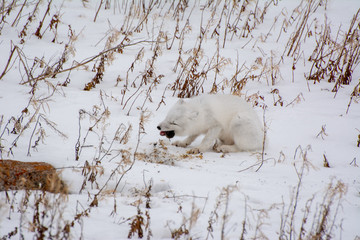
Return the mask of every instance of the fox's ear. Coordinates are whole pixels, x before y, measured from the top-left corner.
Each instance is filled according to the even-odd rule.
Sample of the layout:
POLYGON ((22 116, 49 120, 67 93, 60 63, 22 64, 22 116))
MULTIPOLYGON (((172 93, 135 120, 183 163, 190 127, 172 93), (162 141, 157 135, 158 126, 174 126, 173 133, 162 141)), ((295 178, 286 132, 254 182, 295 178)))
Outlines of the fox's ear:
POLYGON ((177 103, 180 104, 184 104, 186 102, 182 99, 179 99, 177 103))
POLYGON ((191 120, 195 120, 199 114, 199 112, 197 111, 193 111, 189 114, 191 115, 189 116, 191 120))

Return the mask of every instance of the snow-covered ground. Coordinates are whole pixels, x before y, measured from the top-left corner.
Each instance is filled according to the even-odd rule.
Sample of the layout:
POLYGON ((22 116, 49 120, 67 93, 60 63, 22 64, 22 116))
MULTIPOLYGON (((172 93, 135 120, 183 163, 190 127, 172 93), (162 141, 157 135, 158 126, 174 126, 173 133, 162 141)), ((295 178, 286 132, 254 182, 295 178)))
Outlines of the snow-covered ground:
POLYGON ((332 91, 336 82, 328 82, 329 75, 314 84, 314 80, 308 80, 316 47, 327 35, 322 66, 331 57, 341 52, 345 37, 360 6, 358 0, 258 1, 88 1, 6 1, 0 3, 0 158, 27 161, 44 161, 57 167, 69 189, 67 196, 36 191, 9 191, 0 193, 0 237, 15 239, 20 238, 120 239, 141 237, 155 239, 171 238, 196 239, 311 239, 360 239, 360 151, 359 56, 359 15, 354 21, 353 38, 341 55, 353 51, 352 80, 348 85, 341 84, 337 92, 332 91), (216 153, 188 154, 186 149, 172 146, 170 141, 160 136, 156 127, 179 97, 186 97, 209 92, 220 94, 236 94, 252 103, 266 127, 266 149, 262 152, 216 153))

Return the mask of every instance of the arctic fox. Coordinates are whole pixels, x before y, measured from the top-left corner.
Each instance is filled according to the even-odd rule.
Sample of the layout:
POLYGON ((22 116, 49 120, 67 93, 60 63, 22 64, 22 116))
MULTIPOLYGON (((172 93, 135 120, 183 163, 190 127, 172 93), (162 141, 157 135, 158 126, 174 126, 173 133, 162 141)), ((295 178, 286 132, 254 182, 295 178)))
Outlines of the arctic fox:
POLYGON ((189 145, 200 135, 204 134, 205 136, 199 146, 190 150, 191 153, 196 153, 203 152, 214 149, 215 151, 224 152, 250 151, 262 149, 262 140, 263 136, 262 125, 256 113, 248 103, 237 96, 231 95, 203 95, 192 98, 187 101, 180 99, 169 111, 164 121, 160 123, 157 127, 160 131, 160 135, 169 138, 176 136, 188 136, 184 141, 176 141, 173 145, 181 147, 185 147, 189 145))

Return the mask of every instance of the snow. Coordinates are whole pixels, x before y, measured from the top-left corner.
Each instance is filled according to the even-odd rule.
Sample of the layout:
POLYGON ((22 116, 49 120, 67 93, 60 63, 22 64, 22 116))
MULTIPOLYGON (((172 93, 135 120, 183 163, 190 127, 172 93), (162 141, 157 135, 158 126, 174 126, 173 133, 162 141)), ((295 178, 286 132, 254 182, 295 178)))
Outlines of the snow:
MULTIPOLYGON (((143 236, 155 239, 174 238, 176 230, 180 238, 205 239, 237 239, 244 234, 244 239, 270 239, 307 238, 321 220, 324 206, 331 205, 323 237, 330 233, 330 239, 354 239, 360 237, 360 172, 359 168, 360 148, 356 146, 360 132, 360 111, 359 96, 354 96, 347 114, 351 94, 360 80, 359 61, 354 66, 351 84, 342 86, 336 94, 332 90, 335 84, 324 79, 315 84, 305 79, 312 65, 308 60, 315 47, 326 18, 331 30, 331 35, 334 40, 340 27, 339 45, 359 7, 358 0, 334 1, 250 1, 238 23, 238 32, 233 36, 229 29, 224 48, 224 16, 218 30, 219 36, 212 34, 220 19, 224 3, 229 4, 223 15, 233 22, 239 11, 239 7, 229 16, 233 1, 220 1, 204 8, 206 1, 190 1, 184 12, 179 12, 177 36, 171 46, 177 22, 175 14, 177 1, 145 2, 146 10, 150 3, 155 4, 144 21, 143 1, 108 1, 111 7, 105 10, 105 0, 94 22, 100 1, 65 1, 52 1, 49 14, 45 16, 41 40, 34 34, 47 9, 48 1, 42 1, 32 22, 28 24, 27 33, 22 44, 19 35, 38 1, 27 2, 16 23, 12 25, 24 2, 18 0, 9 15, 1 14, 4 19, 0 23, 0 74, 4 71, 13 48, 17 46, 6 73, 0 80, 0 158, 27 161, 44 161, 57 167, 69 189, 68 195, 46 193, 39 211, 46 213, 35 226, 36 201, 43 193, 33 190, 28 198, 25 191, 0 192, 0 237, 7 236, 17 227, 15 238, 23 236, 26 240, 38 235, 40 225, 46 226, 45 237, 60 238, 65 232, 64 227, 71 222, 68 239, 127 239, 136 215, 143 217, 143 236), (261 77, 247 80, 244 88, 236 93, 243 98, 249 97, 261 119, 265 119, 267 130, 266 147, 261 168, 262 152, 243 152, 227 154, 211 152, 193 155, 186 153, 190 149, 177 148, 160 135, 156 127, 176 100, 180 90, 174 91, 171 87, 181 74, 187 60, 199 45, 200 29, 204 35, 198 60, 197 73, 206 73, 198 94, 211 92, 215 77, 219 94, 231 92, 231 80, 238 69, 237 81, 252 75, 261 77), (122 52, 112 52, 108 56, 102 81, 89 91, 83 90, 96 74, 93 70, 100 64, 100 57, 80 67, 38 80, 35 86, 24 69, 30 70, 34 79, 47 69, 33 62, 42 60, 43 64, 55 68, 67 44, 69 51, 62 69, 67 69, 121 43, 128 32, 122 52), (323 3, 311 12, 305 29, 312 32, 311 36, 302 37, 295 70, 292 69, 294 58, 285 54, 288 41, 298 27, 303 12, 308 2, 323 3), (241 27, 257 4, 257 19, 248 23, 257 25, 247 37, 240 37, 241 27), (54 44, 55 31, 48 28, 51 18, 57 12, 60 19, 54 44), (208 67, 216 63, 217 53, 224 62, 217 73, 208 67), (21 125, 17 134, 11 133, 18 118, 21 125), (145 84, 142 80, 148 70, 154 71, 145 84), (307 213, 305 231, 300 231, 302 222, 307 213), (268 4, 263 23, 259 15, 268 4), (181 48, 182 65, 176 65, 181 48), (95 182, 89 180, 91 170, 95 175, 95 182), (85 168, 86 176, 82 172, 86 162, 93 167, 85 168), (323 167, 325 157, 331 168, 323 167), (96 197, 98 201, 97 206, 91 205, 96 197), (153 50, 159 46, 156 57, 153 50), (78 142, 81 150, 75 151, 78 142), (273 86, 271 72, 275 77, 273 86), (69 78, 67 86, 62 85, 69 78), (128 139, 124 137, 129 129, 128 139), (160 42, 156 43, 160 33, 160 42)), ((131 237, 138 238, 137 232, 131 237)))

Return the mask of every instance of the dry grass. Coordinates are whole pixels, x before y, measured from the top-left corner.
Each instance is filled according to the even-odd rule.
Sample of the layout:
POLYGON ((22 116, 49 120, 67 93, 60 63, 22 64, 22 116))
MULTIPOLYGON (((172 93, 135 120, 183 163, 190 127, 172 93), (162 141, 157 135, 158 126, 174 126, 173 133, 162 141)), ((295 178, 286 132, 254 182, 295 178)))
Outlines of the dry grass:
MULTIPOLYGON (((69 34, 62 52, 48 61, 42 56, 31 58, 22 50, 32 35, 43 41, 48 38, 52 44, 59 44, 59 27, 63 26, 62 8, 55 8, 52 0, 43 3, 39 0, 31 2, 14 0, 0 3, 0 34, 5 27, 19 30, 18 41, 11 42, 8 53, 3 55, 7 60, 1 71, 0 82, 9 76, 17 76, 20 84, 29 88, 29 100, 16 116, 0 116, 0 158, 14 155, 18 147, 19 139, 27 139, 27 156, 44 144, 50 131, 66 139, 66 135, 58 127, 54 120, 48 117, 50 110, 49 103, 56 94, 61 94, 61 88, 72 84, 73 70, 84 71, 91 69, 95 75, 87 80, 83 90, 92 91, 103 82, 107 70, 114 62, 115 58, 134 46, 138 47, 132 61, 113 83, 121 93, 121 106, 127 116, 136 111, 141 112, 136 132, 131 125, 120 124, 111 135, 106 129, 111 112, 104 102, 105 93, 100 91, 101 104, 92 106, 88 109, 79 109, 77 140, 74 147, 74 169, 80 169, 82 183, 79 192, 88 195, 87 205, 76 204, 76 212, 69 218, 62 214, 68 207, 68 194, 55 194, 39 191, 8 191, 3 194, 7 196, 0 206, 6 206, 8 219, 12 219, 15 212, 19 212, 21 216, 17 227, 0 237, 10 239, 15 237, 24 238, 24 231, 31 231, 35 239, 71 239, 73 228, 82 229, 83 219, 89 216, 92 209, 98 207, 102 199, 110 196, 114 197, 113 215, 118 213, 115 196, 119 186, 136 161, 175 166, 177 161, 204 157, 200 155, 182 155, 170 153, 166 144, 162 141, 155 143, 150 151, 141 153, 138 149, 149 116, 146 111, 148 102, 154 104, 153 96, 159 84, 167 84, 157 108, 165 104, 166 96, 172 95, 181 98, 187 98, 207 92, 226 92, 243 96, 248 82, 256 81, 267 84, 270 88, 274 106, 283 107, 291 106, 304 100, 301 93, 287 105, 277 85, 282 78, 280 70, 286 57, 293 62, 290 70, 294 73, 298 63, 306 58, 310 63, 306 81, 319 82, 323 80, 334 83, 333 92, 338 92, 341 86, 349 85, 360 58, 359 29, 359 11, 354 15, 347 31, 339 29, 335 38, 331 34, 331 25, 326 21, 317 29, 312 15, 320 8, 326 9, 328 1, 318 0, 302 1, 288 17, 284 8, 275 18, 269 31, 256 39, 256 32, 272 8, 278 7, 278 1, 270 1, 261 6, 260 0, 231 1, 209 1, 201 7, 201 21, 194 26, 190 23, 194 8, 188 1, 107 1, 101 0, 95 11, 93 21, 97 21, 106 8, 125 16, 120 29, 110 27, 104 47, 101 51, 78 62, 74 61, 78 36, 70 25, 66 26, 69 34), (261 53, 250 65, 238 56, 235 63, 222 55, 222 49, 239 39, 244 41, 243 49, 253 43, 252 50, 258 48, 261 53), (264 43, 271 38, 270 32, 280 26, 278 40, 292 30, 281 58, 272 52, 264 54, 258 43, 264 43), (173 69, 175 79, 166 79, 160 66, 162 54, 171 50, 177 54, 173 69), (317 44, 310 57, 305 55, 303 46, 312 36, 317 44), (110 162, 115 159, 119 161, 107 176, 105 173, 104 162, 110 162), (185 43, 192 32, 198 33, 195 44, 188 49, 185 43), (169 30, 159 12, 165 13, 174 23, 169 30), (233 64, 232 73, 228 78, 222 75, 225 69, 233 64), (127 144, 132 137, 136 138, 136 147, 130 148, 127 144), (209 53, 205 45, 211 41, 216 47, 209 53), (137 40, 140 33, 150 37, 145 40, 137 40), (117 176, 114 187, 108 187, 114 176, 117 176), (48 89, 47 95, 38 92, 42 88, 48 89), (95 156, 91 159, 85 159, 84 154, 95 156), (75 166, 79 161, 83 166, 75 166), (56 79, 62 82, 56 84, 56 79)), ((300 201, 305 174, 311 166, 306 150, 299 148, 294 157, 302 162, 300 168, 295 167, 298 179, 291 198, 283 202, 283 210, 278 228, 279 239, 330 239, 339 225, 337 216, 347 189, 343 182, 331 182, 322 196, 322 201, 316 205, 315 195, 304 202, 300 201)), ((241 190, 232 185, 221 190, 205 225, 199 226, 198 220, 205 214, 195 203, 195 199, 204 197, 190 196, 193 200, 191 208, 184 216, 180 224, 167 224, 173 239, 196 238, 194 228, 201 228, 207 231, 207 239, 213 239, 215 229, 220 231, 220 239, 226 239, 232 217, 228 208, 233 194, 241 190)), ((129 225, 128 238, 151 238, 152 181, 139 191, 135 214, 126 220, 129 225)), ((241 226, 240 239, 267 239, 263 230, 271 209, 252 210, 245 198, 244 214, 236 222, 241 226)), ((253 166, 259 170, 267 160, 265 156, 266 129, 264 98, 259 92, 246 97, 253 105, 264 108, 264 139, 260 162, 253 166)), ((347 111, 352 103, 359 101, 359 83, 352 92, 347 111)), ((324 139, 327 135, 325 124, 317 136, 324 139)), ((331 163, 324 153, 323 158, 324 167, 331 167, 331 163)), ((360 146, 360 133, 354 143, 360 146)), ((174 202, 185 196, 173 196, 174 202)), ((84 9, 89 1, 83 0, 84 9)), ((184 210, 179 203, 179 213, 184 210)), ((351 165, 357 166, 355 158, 351 165)))
POLYGON ((349 85, 352 80, 352 74, 355 68, 360 63, 360 44, 358 39, 360 35, 360 31, 357 26, 359 25, 360 21, 359 15, 360 9, 353 17, 348 30, 343 37, 343 39, 339 42, 341 35, 340 28, 335 39, 332 39, 330 33, 331 30, 326 21, 325 24, 318 36, 317 45, 309 59, 313 63, 309 74, 307 77, 308 80, 313 80, 314 82, 320 82, 321 80, 325 80, 329 82, 336 82, 332 90, 335 94, 340 88, 341 85, 349 85))

